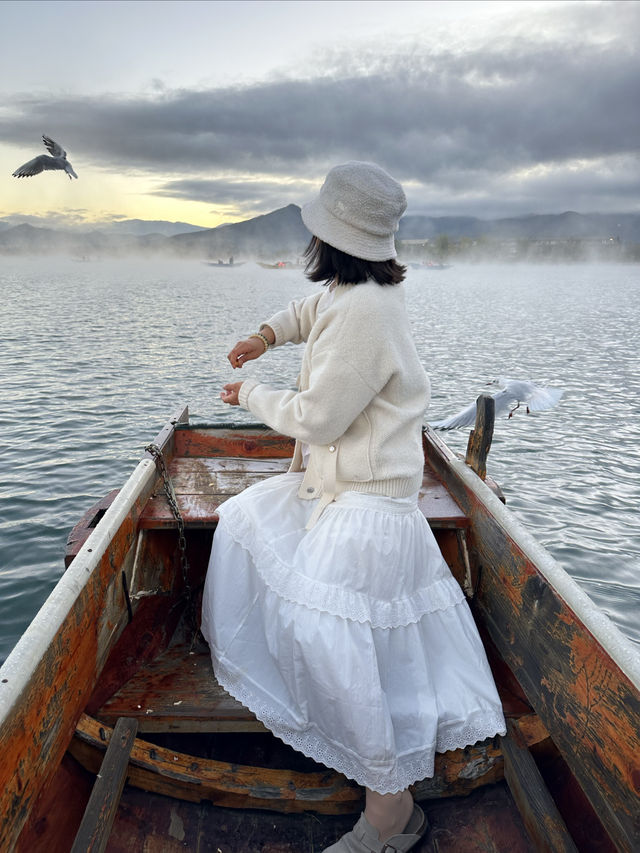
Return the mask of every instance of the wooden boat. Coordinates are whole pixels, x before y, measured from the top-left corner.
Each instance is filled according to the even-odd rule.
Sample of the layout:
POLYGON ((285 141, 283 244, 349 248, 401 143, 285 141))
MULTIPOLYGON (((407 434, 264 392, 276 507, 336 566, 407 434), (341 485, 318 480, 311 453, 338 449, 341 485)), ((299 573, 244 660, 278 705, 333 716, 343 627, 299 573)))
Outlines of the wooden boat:
MULTIPOLYGON (((122 489, 111 493, 85 515, 69 537, 66 572, 0 671, 0 851, 217 851, 221 853, 304 853, 321 850, 349 829, 362 805, 362 792, 355 784, 286 748, 214 682, 207 647, 194 633, 198 596, 206 569, 219 503, 249 484, 286 468, 293 444, 263 427, 190 426, 186 410, 166 425, 122 489)), ((479 851, 638 851, 640 847, 640 668, 636 651, 504 506, 497 487, 483 475, 490 434, 478 420, 464 461, 453 454, 430 428, 424 432, 425 467, 420 502, 452 570, 466 592, 484 638, 508 720, 508 735, 437 757, 435 777, 414 785, 413 792, 429 816, 430 830, 415 851, 479 851)))
POLYGON ((220 259, 216 261, 205 261, 206 265, 218 268, 223 267, 225 268, 230 267, 237 267, 242 266, 245 262, 235 262, 233 258, 229 258, 229 262, 225 262, 220 259))

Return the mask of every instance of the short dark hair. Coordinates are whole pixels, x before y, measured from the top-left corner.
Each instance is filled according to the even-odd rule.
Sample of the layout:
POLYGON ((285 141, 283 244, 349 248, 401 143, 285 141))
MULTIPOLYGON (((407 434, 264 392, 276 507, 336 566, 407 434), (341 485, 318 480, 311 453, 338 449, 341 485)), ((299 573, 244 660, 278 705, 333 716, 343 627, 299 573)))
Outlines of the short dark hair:
POLYGON ((306 249, 304 255, 306 261, 305 274, 312 281, 327 284, 335 280, 339 284, 358 284, 372 279, 380 285, 394 285, 403 281, 407 269, 394 259, 383 261, 370 261, 354 257, 331 246, 318 238, 313 236, 306 249))

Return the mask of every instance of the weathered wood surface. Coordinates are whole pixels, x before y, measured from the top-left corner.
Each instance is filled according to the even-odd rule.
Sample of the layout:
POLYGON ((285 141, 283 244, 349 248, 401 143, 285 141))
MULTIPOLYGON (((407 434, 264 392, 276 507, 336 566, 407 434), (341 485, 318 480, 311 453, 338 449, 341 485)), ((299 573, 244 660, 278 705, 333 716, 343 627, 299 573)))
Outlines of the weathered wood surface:
POLYGON ((252 427, 248 426, 237 429, 203 428, 176 429, 176 457, 193 457, 246 457, 254 459, 263 457, 272 458, 290 458, 293 454, 294 444, 293 440, 272 431, 265 427, 252 427))
MULTIPOLYGON (((161 747, 140 739, 136 738, 130 757, 129 784, 169 796, 196 802, 206 799, 215 804, 237 808, 268 809, 287 812, 311 809, 330 814, 356 810, 361 806, 362 791, 358 786, 333 771, 322 769, 314 773, 293 772, 269 768, 261 768, 197 757, 161 747)), ((111 728, 86 715, 82 715, 70 748, 71 754, 85 767, 93 772, 98 771, 103 753, 112 734, 111 728)))
MULTIPOLYGON (((306 812, 281 813, 268 811, 228 809, 215 806, 206 801, 198 802, 174 799, 126 784, 109 838, 108 853, 129 853, 140 851, 148 853, 248 853, 316 853, 334 842, 353 825, 356 815, 352 812, 338 816, 306 812)), ((501 782, 476 789, 463 797, 423 800, 422 806, 429 819, 430 829, 423 841, 414 849, 419 853, 533 853, 533 849, 505 783, 501 782)), ((40 808, 14 853, 68 853, 72 837, 79 825, 95 777, 67 754, 60 768, 66 774, 56 777, 57 788, 46 801, 38 804, 40 808)))
MULTIPOLYGON (((3 748, 0 769, 0 850, 12 850, 38 794, 53 776, 73 735, 77 720, 98 680, 103 663, 127 621, 120 571, 132 569, 139 515, 155 485, 155 471, 151 462, 146 460, 139 464, 130 479, 79 553, 0 670, 0 742, 3 748)), ((171 443, 171 430, 165 430, 162 441, 168 449, 171 443)))
POLYGON ((476 417, 474 429, 470 431, 465 461, 483 481, 486 477, 486 461, 491 445, 493 435, 495 419, 495 399, 488 395, 480 395, 476 402, 476 417))
POLYGON ((95 775, 91 774, 79 765, 69 754, 65 754, 49 784, 43 787, 32 806, 28 820, 14 848, 10 848, 11 853, 68 853, 75 834, 79 827, 95 781, 95 775))
MULTIPOLYGON (((170 801, 159 795, 127 787, 109 843, 109 853, 131 853, 138 850, 147 853, 218 853, 317 853, 335 842, 353 826, 355 816, 351 814, 340 816, 295 813, 283 814, 220 808, 205 802, 170 801)), ((500 783, 473 791, 468 797, 443 800, 432 800, 422 804, 431 826, 424 838, 412 849, 414 853, 535 853, 505 784, 500 783)))
POLYGON ((482 569, 475 601, 476 613, 486 627, 499 652, 513 672, 619 850, 631 852, 640 849, 640 685, 637 676, 637 657, 615 628, 473 474, 430 431, 429 438, 429 460, 472 522, 472 544, 482 569))
POLYGON ((504 758, 504 773, 513 797, 523 818, 524 823, 539 853, 578 853, 576 846, 572 839, 531 753, 513 722, 507 721, 507 735, 501 738, 501 746, 504 758))
MULTIPOLYGON (((217 522, 217 509, 224 500, 266 477, 285 472, 288 467, 289 459, 276 457, 255 459, 220 457, 209 458, 189 456, 185 458, 177 457, 170 462, 169 470, 180 510, 187 526, 213 527, 217 522)), ((444 528, 458 528, 468 526, 468 520, 444 487, 433 475, 429 469, 425 469, 423 481, 419 494, 418 505, 433 527, 444 528)), ((141 528, 175 527, 175 520, 163 491, 160 487, 146 506, 141 519, 141 528)), ((183 429, 179 435, 186 435, 183 429)))
POLYGON ((85 812, 71 849, 71 853, 104 853, 125 783, 129 764, 129 758, 137 730, 137 721, 121 717, 117 722, 98 774, 85 812))
MULTIPOLYGON (((157 746, 137 737, 131 753, 129 784, 179 799, 196 801, 207 799, 216 804, 234 808, 262 808, 283 812, 313 810, 325 814, 357 813, 362 808, 362 789, 340 774, 319 765, 317 772, 302 772, 285 769, 266 768, 204 758, 157 746)), ((477 788, 499 781, 503 776, 502 754, 497 741, 489 740, 461 750, 437 755, 434 776, 412 785, 412 792, 417 800, 466 795, 477 788)), ((84 768, 96 773, 111 735, 111 728, 94 718, 82 715, 69 751, 84 768)), ((540 732, 533 727, 525 737, 534 739, 540 732)))
MULTIPOLYGON (((101 722, 113 726, 119 717, 127 716, 137 719, 140 732, 264 732, 265 728, 248 709, 228 694, 217 682, 213 673, 209 649, 203 645, 192 651, 188 645, 173 645, 139 668, 124 685, 93 712, 101 722)), ((548 734, 536 716, 521 702, 516 702, 498 683, 506 714, 516 720, 522 737, 530 744, 544 740, 548 734)))
POLYGON ((67 541, 65 552, 65 568, 69 566, 99 521, 104 515, 115 499, 120 489, 114 489, 86 511, 82 517, 69 534, 67 541))
MULTIPOLYGON (((212 671, 208 649, 191 652, 184 646, 173 646, 143 667, 95 713, 100 723, 110 725, 121 715, 137 718, 141 732, 265 732, 264 728, 247 709, 227 694, 216 682, 212 671)), ((414 785, 414 793, 418 799, 465 794, 478 786, 492 783, 502 778, 502 755, 497 743, 491 741, 436 756, 435 776, 414 785)), ((513 721, 523 742, 529 745, 539 744, 549 736, 537 717, 522 702, 511 704, 509 713, 517 715, 513 721)))
POLYGON ((143 667, 95 712, 100 721, 111 726, 124 715, 138 719, 139 732, 265 732, 265 728, 246 707, 231 697, 216 681, 213 673, 209 651, 191 652, 184 645, 170 648, 143 667))

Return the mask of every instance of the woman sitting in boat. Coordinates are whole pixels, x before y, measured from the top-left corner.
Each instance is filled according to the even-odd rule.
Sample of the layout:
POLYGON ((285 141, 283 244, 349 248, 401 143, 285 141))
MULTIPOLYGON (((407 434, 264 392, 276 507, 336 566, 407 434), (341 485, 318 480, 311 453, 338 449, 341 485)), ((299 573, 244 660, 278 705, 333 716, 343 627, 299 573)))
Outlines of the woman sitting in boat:
POLYGON ((361 853, 410 850, 426 832, 426 820, 407 787, 433 774, 435 752, 456 749, 505 731, 500 702, 479 636, 462 592, 449 570, 417 502, 424 464, 421 433, 430 387, 412 339, 402 286, 405 270, 396 260, 394 236, 407 202, 401 186, 378 165, 351 161, 330 171, 317 198, 302 209, 302 219, 313 235, 307 251, 307 277, 328 287, 287 306, 229 352, 234 369, 281 344, 306 342, 297 391, 276 389, 254 379, 226 384, 220 398, 229 405, 240 405, 273 429, 297 440, 290 471, 252 486, 220 507, 203 600, 202 630, 211 648, 214 672, 220 684, 283 741, 308 756, 346 775, 366 788, 365 810, 354 828, 324 853, 361 853))

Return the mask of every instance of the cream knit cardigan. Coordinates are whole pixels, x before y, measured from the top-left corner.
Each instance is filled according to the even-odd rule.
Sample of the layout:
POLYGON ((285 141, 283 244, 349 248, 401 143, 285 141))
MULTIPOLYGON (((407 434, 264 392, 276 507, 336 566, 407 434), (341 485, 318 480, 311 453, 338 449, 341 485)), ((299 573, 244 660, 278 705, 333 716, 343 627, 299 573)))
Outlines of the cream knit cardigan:
POLYGON ((309 458, 298 496, 303 499, 321 498, 307 526, 311 527, 325 507, 341 492, 350 490, 393 497, 407 497, 417 492, 422 482, 423 460, 421 430, 430 392, 429 381, 417 355, 404 302, 403 285, 385 286, 371 282, 355 285, 339 285, 331 294, 327 289, 292 303, 265 322, 275 333, 275 345, 306 342, 297 391, 276 389, 252 379, 242 382, 238 403, 273 429, 297 440, 290 471, 302 471, 302 443, 309 446, 309 458))

